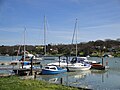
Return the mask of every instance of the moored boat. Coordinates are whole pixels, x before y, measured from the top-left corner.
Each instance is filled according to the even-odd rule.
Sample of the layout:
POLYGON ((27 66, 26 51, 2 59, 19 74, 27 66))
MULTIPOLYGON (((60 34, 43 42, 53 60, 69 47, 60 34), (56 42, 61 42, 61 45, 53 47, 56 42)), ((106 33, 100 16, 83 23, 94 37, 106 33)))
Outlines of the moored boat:
POLYGON ((51 66, 45 66, 44 69, 43 68, 41 73, 44 74, 49 75, 62 73, 67 72, 67 69, 64 69, 60 67, 53 65, 49 65, 51 66))
POLYGON ((102 60, 102 64, 100 63, 95 63, 91 64, 91 66, 92 64, 91 69, 104 70, 109 68, 108 63, 108 61, 106 61, 106 65, 104 65, 103 61, 103 57, 102 60))
POLYGON ((95 64, 98 63, 96 64, 101 63, 93 60, 88 60, 87 57, 73 57, 71 61, 71 63, 78 63, 83 62, 91 64, 95 64))
POLYGON ((101 64, 92 64, 91 69, 104 70, 105 70, 105 66, 104 66, 101 64))
POLYGON ((81 71, 85 70, 89 70, 91 67, 91 65, 90 64, 80 63, 75 63, 73 64, 69 66, 68 65, 68 70, 70 71, 74 71, 83 70, 81 71))
POLYGON ((75 54, 76 52, 76 56, 71 59, 73 60, 70 60, 70 63, 73 65, 68 65, 67 67, 69 71, 83 70, 88 70, 92 67, 91 66, 90 64, 85 62, 84 60, 86 59, 82 58, 78 58, 77 54, 78 56, 78 53, 77 48, 78 50, 77 43, 77 35, 78 37, 77 32, 77 18, 76 20, 73 34, 72 43, 73 45, 74 38, 75 36, 76 42, 76 46, 75 50, 76 48, 75 54))

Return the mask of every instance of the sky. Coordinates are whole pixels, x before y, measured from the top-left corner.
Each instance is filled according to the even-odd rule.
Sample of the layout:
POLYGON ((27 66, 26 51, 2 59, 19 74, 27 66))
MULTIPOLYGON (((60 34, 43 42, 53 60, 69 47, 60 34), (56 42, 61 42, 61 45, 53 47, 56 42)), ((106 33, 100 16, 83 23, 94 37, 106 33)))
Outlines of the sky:
POLYGON ((46 18, 46 44, 70 44, 72 43, 72 39, 75 23, 76 17, 77 19, 77 43, 99 40, 111 39, 115 40, 120 37, 120 0, 0 0, 0 45, 19 45, 24 44, 24 34, 25 34, 25 44, 30 45, 44 45, 44 15, 46 18), (24 32, 25 28, 26 29, 25 33, 24 32))

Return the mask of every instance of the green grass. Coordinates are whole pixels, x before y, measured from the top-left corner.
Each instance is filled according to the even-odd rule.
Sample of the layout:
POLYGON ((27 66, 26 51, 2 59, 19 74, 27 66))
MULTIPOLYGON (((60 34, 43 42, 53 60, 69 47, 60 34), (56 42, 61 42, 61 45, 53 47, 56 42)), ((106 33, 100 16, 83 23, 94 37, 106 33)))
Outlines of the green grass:
POLYGON ((8 77, 0 78, 0 90, 79 90, 77 88, 73 88, 60 85, 52 84, 49 83, 44 81, 34 80, 24 80, 17 78, 19 77, 12 76, 10 77, 8 77))

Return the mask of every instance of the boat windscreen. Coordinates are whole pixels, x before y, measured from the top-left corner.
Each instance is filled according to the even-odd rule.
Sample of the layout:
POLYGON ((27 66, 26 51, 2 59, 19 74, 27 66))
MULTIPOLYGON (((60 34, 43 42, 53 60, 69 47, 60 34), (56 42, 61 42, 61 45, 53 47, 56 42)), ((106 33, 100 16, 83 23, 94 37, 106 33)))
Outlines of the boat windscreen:
POLYGON ((45 69, 49 69, 49 67, 45 67, 45 69))

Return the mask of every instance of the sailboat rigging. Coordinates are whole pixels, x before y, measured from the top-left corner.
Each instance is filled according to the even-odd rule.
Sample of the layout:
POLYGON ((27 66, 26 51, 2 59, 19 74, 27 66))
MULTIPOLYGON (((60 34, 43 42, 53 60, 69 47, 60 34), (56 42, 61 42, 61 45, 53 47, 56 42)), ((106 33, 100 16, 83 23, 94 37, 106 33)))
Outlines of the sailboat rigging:
POLYGON ((26 27, 24 27, 24 57, 23 61, 25 61, 25 54, 26 50, 25 46, 25 42, 26 36, 25 38, 26 34, 25 36, 26 32, 26 27))
POLYGON ((71 61, 72 65, 69 65, 68 68, 69 71, 84 70, 89 70, 91 67, 91 65, 86 63, 85 61, 84 63, 85 58, 83 57, 77 57, 78 52, 77 49, 78 49, 77 44, 77 20, 76 18, 75 24, 73 36, 72 40, 72 44, 73 46, 74 36, 76 40, 76 52, 75 50, 76 55, 77 56, 73 57, 71 61))
POLYGON ((77 57, 77 30, 76 29, 77 28, 77 18, 75 22, 75 26, 74 27, 73 37, 72 37, 72 45, 73 45, 73 41, 74 41, 74 36, 76 40, 76 57, 77 57), (76 37, 75 37, 76 36, 76 37))
POLYGON ((44 15, 44 56, 46 56, 46 17, 44 15))

